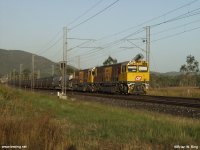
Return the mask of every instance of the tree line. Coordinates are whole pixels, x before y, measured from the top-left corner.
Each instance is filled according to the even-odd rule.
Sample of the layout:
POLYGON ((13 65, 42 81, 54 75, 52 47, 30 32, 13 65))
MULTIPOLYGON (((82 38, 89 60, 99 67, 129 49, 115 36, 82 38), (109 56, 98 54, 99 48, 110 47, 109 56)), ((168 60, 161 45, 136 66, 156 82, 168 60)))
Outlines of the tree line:
POLYGON ((199 67, 199 63, 195 58, 194 56, 190 55, 189 54, 186 58, 186 64, 181 65, 180 70, 180 75, 173 76, 159 75, 151 74, 150 79, 150 86, 153 87, 157 88, 160 87, 168 87, 185 86, 200 86, 200 78, 199 67))

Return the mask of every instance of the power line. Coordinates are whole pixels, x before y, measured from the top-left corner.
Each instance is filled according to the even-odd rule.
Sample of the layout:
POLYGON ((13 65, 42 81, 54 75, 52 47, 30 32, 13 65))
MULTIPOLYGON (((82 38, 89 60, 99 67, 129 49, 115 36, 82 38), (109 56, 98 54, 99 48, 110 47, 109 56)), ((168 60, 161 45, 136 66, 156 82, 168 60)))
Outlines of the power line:
POLYGON ((82 24, 90 20, 98 15, 102 13, 115 4, 120 0, 117 0, 115 1, 100 11, 90 17, 76 25, 70 28, 70 30, 72 30, 76 28, 82 24))
POLYGON ((150 26, 153 27, 159 26, 163 24, 175 21, 189 17, 196 15, 199 15, 200 13, 200 11, 196 12, 194 11, 200 10, 200 8, 196 8, 198 9, 195 9, 191 11, 180 15, 166 21, 161 22, 150 26))
MULTIPOLYGON (((185 13, 173 18, 163 22, 152 25, 150 26, 154 27, 167 23, 181 19, 189 17, 196 15, 199 15, 200 13, 200 11, 196 12, 194 12, 200 9, 200 8, 196 8, 198 9, 195 9, 189 12, 185 13)), ((40 54, 41 54, 54 46, 63 38, 61 38, 59 39, 49 47, 45 49, 45 50, 39 53, 40 54)), ((143 29, 141 30, 139 30, 135 32, 130 34, 123 38, 124 39, 125 39, 131 36, 139 33, 145 30, 143 29)), ((88 39, 72 38, 68 38, 70 39, 85 40, 90 40, 92 39, 88 39)), ((76 46, 73 48, 69 50, 71 50, 78 47, 82 45, 83 44, 76 46)))
POLYGON ((38 55, 40 55, 45 52, 52 48, 53 47, 60 41, 61 41, 62 37, 61 37, 50 46, 39 53, 38 55))
POLYGON ((68 48, 68 52, 83 45, 89 42, 92 42, 90 41, 86 41, 76 46, 69 49, 68 48))
MULTIPOLYGON (((170 35, 166 36, 156 40, 151 41, 151 42, 155 42, 161 40, 162 40, 176 36, 180 35, 181 34, 195 30, 200 29, 200 27, 195 27, 197 28, 194 28, 180 32, 170 35)), ((97 59, 94 57, 90 59, 90 60, 85 58, 86 60, 83 62, 90 61, 91 61, 91 59, 97 59)), ((113 43, 111 44, 113 45, 109 45, 112 46, 114 45, 113 44, 115 45, 114 46, 120 44, 118 43, 114 43, 116 44, 113 43)), ((96 52, 98 51, 94 51, 89 54, 91 54, 96 52)), ((102 54, 105 55, 105 53, 102 54)), ((99 54, 98 57, 99 59, 99 54)))
MULTIPOLYGON (((176 17, 171 19, 166 22, 161 22, 164 23, 170 22, 185 18, 190 17, 196 15, 197 15, 200 13, 196 11, 199 9, 195 9, 197 10, 193 10, 189 12, 176 17)), ((154 21, 152 20, 157 19, 168 14, 176 11, 182 8, 192 4, 193 3, 198 1, 199 0, 195 0, 191 2, 176 9, 166 13, 158 17, 154 18, 151 20, 149 21, 154 21)), ((178 34, 180 34, 194 30, 195 30, 199 28, 196 28, 192 29, 179 33, 178 34)), ((93 51, 89 53, 87 53, 87 55, 90 54, 89 55, 93 53, 99 52, 99 50, 95 50, 97 51, 93 51)), ((115 44, 111 44, 112 46, 120 43, 116 42, 115 44)), ((130 36, 132 36, 132 34, 129 34, 129 35, 124 38, 126 38, 130 36)), ((172 35, 174 36, 177 35, 177 32, 176 34, 172 35)), ((120 31, 119 33, 121 33, 120 31)), ((105 49, 104 47, 103 49, 105 49)))
MULTIPOLYGON (((111 47, 112 47, 116 45, 120 44, 121 40, 125 39, 135 34, 137 34, 145 30, 139 30, 135 32, 130 34, 127 36, 126 36, 123 38, 122 39, 111 42, 104 45, 105 47, 100 49, 98 48, 93 49, 93 50, 88 52, 88 53, 82 55, 86 55, 90 56, 95 53, 100 52, 98 51, 106 48, 111 47)), ((183 31, 185 32, 178 33, 179 34, 186 32, 189 32, 187 31, 183 31)), ((176 34, 175 34, 172 36, 177 35, 177 34, 176 32, 176 34)), ((184 24, 186 25, 190 24, 189 22, 188 24, 184 24)), ((193 23, 192 21, 191 23, 193 23)), ((166 38, 165 36, 164 38, 166 38)))
MULTIPOLYGON (((132 36, 140 33, 144 31, 144 29, 141 30, 140 28, 139 30, 124 37, 120 39, 116 40, 112 42, 107 43, 100 47, 104 47, 100 49, 101 50, 112 47, 118 45, 123 41, 132 36)), ((91 51, 91 52, 86 54, 86 55, 95 53, 99 51, 99 50, 95 50, 97 51, 91 51)))
MULTIPOLYGON (((112 47, 119 45, 122 41, 123 43, 123 40, 118 40, 116 41, 115 41, 108 43, 105 45, 103 46, 105 47, 102 47, 96 48, 84 54, 81 54, 81 56, 85 56, 87 57, 83 57, 86 59, 90 57, 96 53, 101 52, 102 54, 102 51, 105 55, 105 51, 103 52, 102 50, 112 47)), ((95 55, 98 57, 99 57, 99 55, 95 55)), ((76 57, 78 56, 73 56, 76 57)))
POLYGON ((200 22, 200 20, 197 20, 184 24, 171 28, 166 29, 152 34, 150 35, 155 35, 165 32, 179 28, 187 26, 194 23, 200 22))
MULTIPOLYGON (((196 2, 199 0, 195 0, 182 6, 177 8, 162 15, 158 17, 156 17, 148 21, 144 22, 145 23, 155 20, 166 15, 176 11, 187 6, 191 5, 191 4, 196 2)), ((85 20, 85 22, 86 22, 91 19, 97 15, 98 15, 99 12, 89 18, 85 20)), ((75 28, 83 23, 84 23, 84 21, 82 22, 75 26, 73 27, 75 28)), ((129 36, 133 36, 130 34, 126 37, 124 38, 127 38, 129 36)), ((197 15, 195 14, 189 14, 192 15, 197 15)), ((113 2, 115 3, 118 1, 113 2)), ((108 8, 110 6, 111 7, 109 4, 108 8)), ((194 12, 197 13, 199 12, 194 12)), ((94 52, 93 50, 92 53, 94 52)), ((184 17, 186 17, 185 15, 184 17)), ((176 19, 178 19, 177 17, 176 19)), ((98 50, 99 52, 99 49, 98 50)))
POLYGON ((83 13, 72 21, 68 24, 68 26, 72 24, 78 20, 92 10, 102 2, 104 0, 99 0, 98 2, 93 5, 93 6, 88 9, 83 13))
MULTIPOLYGON (((104 53, 103 54, 102 51, 93 51, 95 52, 90 52, 92 53, 85 58, 83 59, 85 59, 84 62, 84 63, 92 60, 96 59, 97 56, 99 58, 100 58, 99 55, 104 56, 108 55, 104 53), (92 59, 88 59, 86 58, 90 57, 96 53, 97 52, 101 52, 100 54, 96 55, 96 57, 94 57, 90 58, 92 59)), ((122 39, 117 42, 117 40, 115 43, 115 41, 111 43, 111 44, 106 47, 102 48, 103 49, 110 48, 108 47, 113 47, 118 45, 122 42, 126 40, 122 39)), ((122 50, 119 50, 114 52, 115 54, 120 52, 122 50)), ((139 48, 137 47, 142 45, 140 45, 136 45, 138 46, 133 48, 139 48)))
MULTIPOLYGON (((41 50, 45 49, 45 47, 46 47, 51 43, 52 43, 57 36, 61 33, 61 30, 59 30, 52 38, 52 39, 48 41, 45 45, 44 47, 43 45, 43 49, 42 47, 39 51, 35 52, 37 53, 41 50)), ((46 49, 48 49, 47 47, 46 49)))
POLYGON ((190 2, 179 7, 169 11, 161 15, 148 20, 141 23, 135 26, 130 27, 119 32, 105 36, 99 39, 99 40, 111 37, 116 36, 123 33, 133 29, 141 26, 146 24, 147 23, 151 22, 167 15, 177 11, 185 7, 189 6, 194 3, 200 0, 194 0, 190 2))
MULTIPOLYGON (((103 0, 100 0, 96 3, 82 14, 76 18, 71 22, 67 25, 69 25, 75 22, 85 15, 93 9, 100 4, 103 0)), ((46 50, 45 48, 46 46, 53 42, 56 37, 61 33, 61 30, 60 30, 54 35, 56 36, 53 36, 51 40, 48 41, 45 45, 44 47, 43 45, 44 48, 43 48, 40 50, 44 49, 45 49, 44 52, 45 51, 49 49, 50 48, 46 48, 46 50)), ((38 53, 40 51, 39 49, 39 51, 35 52, 38 53)))
MULTIPOLYGON (((164 14, 149 20, 142 23, 138 25, 124 30, 117 33, 110 35, 112 36, 123 33, 123 32, 127 31, 136 27, 138 27, 144 24, 160 18, 176 11, 183 8, 188 6, 200 0, 194 0, 190 2, 177 8, 170 11, 166 13, 164 13, 164 14)), ((135 32, 131 34, 130 34, 127 36, 122 39, 124 39, 129 37, 135 34, 136 34, 137 34, 138 31, 136 31, 136 33, 135 32)), ((110 36, 106 36, 104 37, 103 37, 97 40, 101 40, 106 38, 110 36)), ((142 31, 144 31, 143 29, 142 31)))
MULTIPOLYGON (((93 18, 106 10, 112 6, 120 0, 117 0, 115 1, 106 7, 102 10, 98 12, 94 15, 90 17, 82 22, 71 28, 71 30, 77 27, 93 18)), ((77 20, 82 16, 86 14, 95 7, 103 1, 104 0, 101 0, 99 1, 84 13, 78 17, 72 22, 75 22, 77 20)), ((43 53, 51 48, 57 44, 62 38, 62 37, 54 43, 49 47, 45 49, 41 52, 40 51, 39 55, 43 53)), ((57 35, 53 37, 52 40, 49 41, 48 44, 52 42, 53 40, 61 31, 60 31, 56 34, 57 35)))
MULTIPOLYGON (((99 52, 99 50, 102 50, 107 48, 112 47, 121 43, 121 42, 134 35, 136 35, 144 31, 146 29, 143 29, 145 28, 140 29, 128 35, 123 37, 123 38, 110 42, 103 45, 98 46, 102 48, 95 48, 91 50, 84 54, 81 54, 82 56, 89 55, 99 52)), ((76 56, 75 56, 73 57, 78 57, 76 56)))
POLYGON ((66 39, 77 40, 86 40, 95 41, 95 39, 88 39, 76 38, 68 38, 66 39))
MULTIPOLYGON (((139 25, 137 26, 139 26, 148 22, 150 22, 164 16, 176 11, 190 5, 193 3, 197 2, 199 0, 195 0, 193 1, 188 3, 184 5, 170 11, 160 16, 154 18, 143 23, 139 25)), ((133 33, 128 35, 129 36, 127 36, 122 39, 125 39, 135 34, 137 34, 138 31, 137 31, 133 33)), ((97 50, 93 52, 90 52, 89 54, 94 53, 98 52, 97 51, 97 50)), ((119 32, 116 34, 124 32, 125 30, 121 32, 119 32)), ((100 40, 104 38, 106 37, 104 37, 100 39, 98 40, 100 40)), ((176 20, 179 18, 175 18, 176 20)), ((129 27, 128 31, 130 29, 129 27)), ((87 55, 89 53, 85 54, 87 55)), ((188 14, 187 12, 186 14, 188 14)), ((178 17, 180 17, 179 15, 178 17)), ((188 15, 187 17, 189 17, 188 15)), ((170 21, 172 21, 171 19, 170 21)), ((173 21, 175 21, 174 19, 173 21)), ((136 25, 135 27, 137 27, 136 25)), ((143 31, 142 29, 141 31, 143 31)))
POLYGON ((184 33, 189 32, 195 30, 200 29, 200 27, 198 27, 190 29, 180 32, 170 35, 163 37, 152 41, 150 42, 155 42, 169 38, 180 35, 184 33))
MULTIPOLYGON (((128 28, 117 33, 115 33, 111 35, 105 36, 99 39, 99 40, 107 38, 113 36, 123 33, 132 29, 140 26, 152 21, 160 18, 176 11, 183 8, 188 6, 200 0, 194 0, 190 2, 179 7, 165 13, 157 17, 155 17, 140 24, 139 25, 128 28)), ((82 22, 71 28, 73 29, 86 22, 93 18, 107 9, 119 1, 120 0, 116 0, 116 1, 112 3, 108 6, 94 15, 90 17, 82 22)), ((103 1, 104 0, 101 0, 99 1, 90 8, 84 12, 84 13, 73 20, 70 24, 71 24, 79 19, 90 11, 103 1)), ((61 29, 60 31, 45 45, 49 45, 58 35, 59 34, 61 33, 61 29)), ((43 53, 55 45, 54 43, 53 45, 52 45, 41 52, 43 53)), ((55 42, 57 43, 60 41, 55 42)))

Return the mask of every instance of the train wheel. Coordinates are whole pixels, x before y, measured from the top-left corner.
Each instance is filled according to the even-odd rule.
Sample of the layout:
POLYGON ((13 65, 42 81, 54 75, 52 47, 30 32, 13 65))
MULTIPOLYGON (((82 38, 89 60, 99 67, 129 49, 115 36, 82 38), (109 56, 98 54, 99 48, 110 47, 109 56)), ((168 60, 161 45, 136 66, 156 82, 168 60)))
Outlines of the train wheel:
POLYGON ((136 87, 135 85, 134 92, 134 93, 138 95, 145 94, 146 94, 145 87, 142 85, 137 85, 136 87))
POLYGON ((125 93, 124 92, 124 90, 123 86, 124 88, 123 84, 119 84, 118 87, 120 95, 121 94, 125 93))
POLYGON ((129 86, 125 85, 123 87, 124 94, 128 94, 128 87, 129 86))

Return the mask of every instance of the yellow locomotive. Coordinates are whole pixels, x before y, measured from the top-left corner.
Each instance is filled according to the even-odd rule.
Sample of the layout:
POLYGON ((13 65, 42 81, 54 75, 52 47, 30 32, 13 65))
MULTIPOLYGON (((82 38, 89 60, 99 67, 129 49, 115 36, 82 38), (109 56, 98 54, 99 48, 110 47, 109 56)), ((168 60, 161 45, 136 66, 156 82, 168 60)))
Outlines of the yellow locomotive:
POLYGON ((149 84, 149 64, 145 61, 141 60, 141 56, 137 55, 137 56, 134 60, 127 62, 119 63, 105 66, 95 67, 91 69, 87 69, 78 71, 75 74, 74 80, 73 78, 72 80, 72 89, 75 90, 83 91, 96 92, 119 93, 124 94, 146 94, 149 84))

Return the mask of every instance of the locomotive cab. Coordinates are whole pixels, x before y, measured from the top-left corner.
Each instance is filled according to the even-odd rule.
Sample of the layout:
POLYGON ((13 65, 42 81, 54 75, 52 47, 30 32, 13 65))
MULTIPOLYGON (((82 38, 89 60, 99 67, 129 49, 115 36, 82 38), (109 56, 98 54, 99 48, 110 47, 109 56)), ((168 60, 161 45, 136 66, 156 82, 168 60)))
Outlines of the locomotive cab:
POLYGON ((136 94, 145 94, 147 89, 148 89, 149 83, 149 70, 148 63, 145 62, 147 61, 130 61, 130 62, 122 64, 121 71, 121 73, 119 77, 121 83, 123 83, 119 86, 122 88, 119 90, 125 92, 123 93, 136 94))

